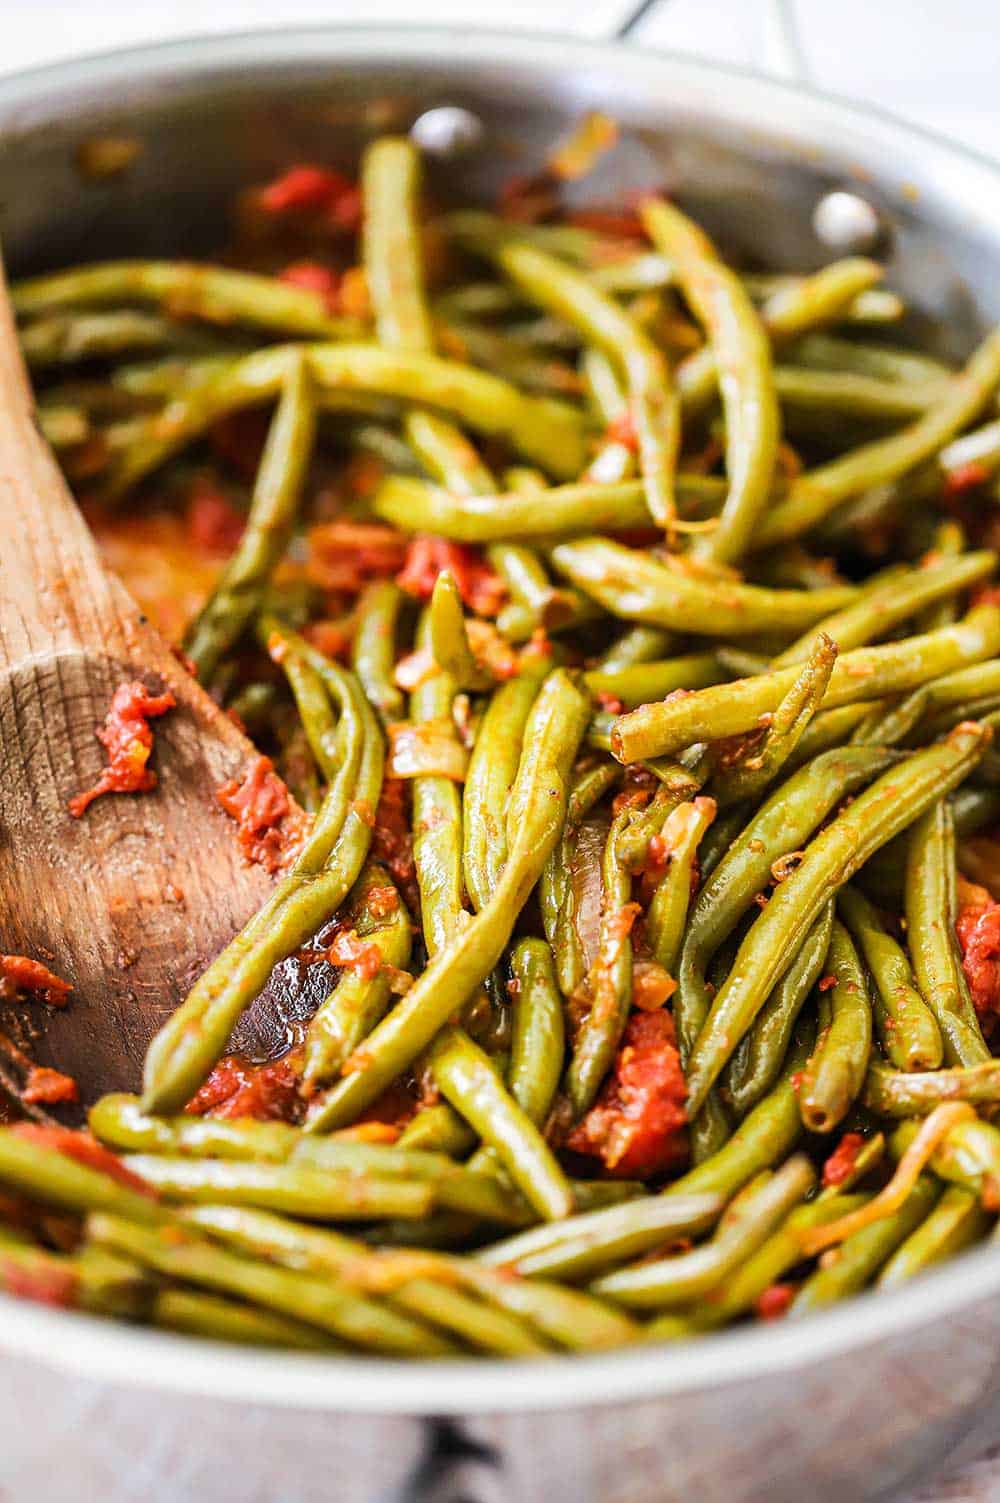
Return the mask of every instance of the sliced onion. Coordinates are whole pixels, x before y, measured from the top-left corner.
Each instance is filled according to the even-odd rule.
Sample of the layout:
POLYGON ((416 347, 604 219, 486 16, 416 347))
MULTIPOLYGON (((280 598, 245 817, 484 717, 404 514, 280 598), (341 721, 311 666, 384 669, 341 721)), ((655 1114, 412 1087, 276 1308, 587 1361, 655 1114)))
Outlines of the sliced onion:
POLYGON ((460 783, 465 780, 470 752, 457 740, 451 719, 439 719, 421 723, 401 722, 388 726, 390 747, 386 770, 387 776, 405 779, 426 776, 441 776, 460 783))

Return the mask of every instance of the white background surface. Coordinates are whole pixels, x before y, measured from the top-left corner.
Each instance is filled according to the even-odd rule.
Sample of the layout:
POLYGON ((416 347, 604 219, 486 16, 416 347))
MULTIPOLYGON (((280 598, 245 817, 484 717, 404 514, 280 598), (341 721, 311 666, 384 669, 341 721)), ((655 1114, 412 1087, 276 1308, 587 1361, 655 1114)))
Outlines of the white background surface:
MULTIPOLYGON (((0 1398, 6 1418, 0 1473, 0 1502, 29 1495, 53 1503, 93 1496, 123 1498, 120 1462, 131 1451, 134 1463, 127 1496, 165 1503, 189 1503, 220 1495, 214 1463, 229 1448, 252 1457, 262 1446, 262 1416, 249 1410, 239 1416, 190 1403, 186 1412, 165 1408, 152 1396, 129 1415, 114 1410, 114 1400, 86 1385, 56 1401, 43 1374, 0 1369, 0 1398), (74 1448, 72 1435, 110 1427, 115 1436, 103 1469, 92 1447, 74 1448)), ((868 100, 1000 158, 1000 0, 794 0, 792 7, 810 80, 827 90, 868 100)), ((469 27, 471 11, 512 28, 571 31, 596 38, 610 35, 631 7, 622 0, 506 0, 491 8, 465 0, 149 0, 0 0, 0 73, 110 47, 207 32, 326 22, 436 22, 469 27)), ((768 0, 663 0, 637 33, 637 42, 770 70, 776 61, 768 0)), ((315 1495, 290 1466, 292 1456, 260 1455, 250 1503, 307 1503, 315 1495), (290 1481, 293 1497, 268 1490, 267 1473, 290 1481)), ((954 1475, 920 1503, 1000 1503, 1000 1470, 994 1459, 954 1475)), ((286 1438, 297 1452, 322 1456, 322 1422, 286 1438)), ((332 1457, 321 1468, 328 1479, 332 1457)))
MULTIPOLYGON (((869 100, 1000 157, 1000 0, 789 0, 812 81, 829 90, 869 100)), ((593 37, 607 36, 632 7, 627 0, 505 0, 491 7, 469 0, 0 0, 0 17, 3 21, 0 72, 103 48, 201 32, 325 22, 437 22, 469 27, 471 14, 513 28, 571 31, 593 37)), ((771 59, 767 0, 662 0, 637 33, 641 41, 763 69, 771 59)))

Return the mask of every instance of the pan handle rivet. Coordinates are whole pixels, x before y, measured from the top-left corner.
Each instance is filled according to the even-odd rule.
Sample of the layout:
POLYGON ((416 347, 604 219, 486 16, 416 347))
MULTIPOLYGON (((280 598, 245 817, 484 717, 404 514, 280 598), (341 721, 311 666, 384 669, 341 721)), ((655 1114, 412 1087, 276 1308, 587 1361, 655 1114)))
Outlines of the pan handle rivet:
POLYGON ((823 196, 815 206, 812 219, 813 228, 817 238, 830 248, 842 252, 860 252, 872 250, 883 236, 884 227, 877 211, 867 200, 848 190, 834 190, 823 196))
POLYGON ((481 145, 485 133, 483 124, 479 117, 465 108, 456 106, 439 106, 427 110, 416 119, 410 129, 410 137, 418 147, 430 154, 447 157, 460 155, 481 145))

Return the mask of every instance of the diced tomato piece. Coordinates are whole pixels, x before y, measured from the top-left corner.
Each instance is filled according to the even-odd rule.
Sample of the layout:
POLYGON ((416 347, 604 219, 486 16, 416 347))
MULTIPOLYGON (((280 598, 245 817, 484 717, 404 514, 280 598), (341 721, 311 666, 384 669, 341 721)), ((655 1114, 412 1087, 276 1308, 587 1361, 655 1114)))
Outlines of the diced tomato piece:
POLYGON ((72 1269, 44 1262, 42 1254, 34 1266, 29 1266, 8 1255, 0 1255, 0 1284, 7 1293, 48 1305, 63 1308, 74 1308, 77 1301, 78 1276, 72 1269))
POLYGON ((39 961, 20 955, 0 955, 0 995, 11 996, 26 993, 35 994, 44 1002, 53 1007, 64 1007, 72 987, 39 961))
POLYGON ((630 1018, 614 1068, 597 1102, 566 1140, 568 1149, 597 1157, 613 1172, 628 1177, 646 1178, 662 1173, 685 1159, 687 1152, 685 1099, 687 1091, 670 1014, 662 1010, 634 1013, 630 1018))
POLYGON ((270 872, 275 872, 286 858, 293 835, 284 823, 292 808, 287 788, 275 771, 269 757, 257 756, 241 779, 231 778, 215 792, 221 807, 239 824, 238 839, 247 861, 261 864, 270 872))
POLYGON ((177 703, 170 691, 152 696, 141 680, 120 685, 115 691, 105 724, 95 733, 108 752, 108 762, 94 787, 70 799, 69 808, 74 817, 80 817, 94 800, 106 793, 143 792, 156 786, 156 775, 147 765, 153 748, 153 734, 147 719, 164 714, 177 703))
POLYGON ((308 578, 324 590, 357 594, 369 579, 394 577, 403 566, 407 551, 407 539, 403 534, 383 524, 337 520, 315 526, 309 532, 308 578))
POLYGON ((638 452, 638 436, 632 411, 627 409, 609 424, 606 435, 608 441, 621 445, 634 453, 638 452))
POLYGON ((833 1153, 829 1155, 824 1164, 822 1174, 822 1182, 825 1187, 833 1187, 843 1183, 852 1175, 859 1153, 864 1145, 865 1139, 861 1133, 849 1132, 844 1134, 833 1153))
POLYGON ((633 964, 632 1003, 635 1007, 644 1011, 653 1011, 661 1008, 677 989, 677 983, 669 974, 664 967, 651 960, 637 958, 633 964))
POLYGON ((985 484, 990 478, 990 470, 980 461, 972 460, 951 470, 945 477, 944 486, 944 495, 949 498, 958 497, 985 484))
POLYGON ((795 1294, 795 1286, 788 1283, 775 1283, 761 1293, 755 1302, 755 1312, 759 1319, 766 1321, 778 1319, 785 1315, 791 1304, 795 1294))
POLYGON ((231 553, 242 537, 245 527, 245 518, 229 498, 203 476, 194 482, 187 504, 186 521, 192 542, 197 546, 211 552, 226 555, 231 553))
POLYGON ((114 1152, 102 1145, 88 1132, 59 1127, 53 1127, 32 1123, 17 1123, 9 1131, 43 1147, 71 1158, 89 1168, 105 1174, 124 1186, 154 1199, 158 1198, 155 1189, 126 1167, 114 1152))
POLYGON ((313 164, 299 164, 291 168, 261 190, 257 202, 266 212, 277 215, 296 214, 320 215, 337 228, 357 230, 361 215, 361 199, 356 184, 340 172, 313 164))
POLYGON ((299 1051, 293 1051, 274 1062, 254 1063, 234 1054, 223 1057, 185 1108, 186 1113, 224 1119, 247 1118, 296 1122, 301 1114, 302 1102, 299 1089, 301 1077, 299 1051))
POLYGON ((959 876, 959 911, 956 928, 963 959, 963 968, 977 1013, 982 1018, 1000 1011, 1000 906, 985 888, 967 881, 959 876))
POLYGON ((336 935, 327 949, 326 957, 331 965, 356 971, 362 980, 372 980, 382 968, 383 960, 378 947, 373 943, 364 941, 354 930, 342 930, 336 935))
POLYGON ((395 888, 387 885, 370 887, 366 896, 366 905, 373 918, 384 919, 399 910, 399 895, 395 888))
POLYGON ((279 280, 287 284, 316 293, 321 300, 326 311, 332 314, 337 312, 339 297, 339 278, 334 271, 318 262, 310 261, 293 262, 279 273, 279 280))
POLYGON ((79 1094, 77 1084, 73 1077, 51 1068, 39 1066, 34 1066, 30 1071, 21 1099, 28 1104, 39 1104, 52 1105, 79 1101, 79 1094))
POLYGON ((421 600, 429 600, 439 573, 447 569, 453 574, 464 604, 481 616, 495 616, 506 599, 506 587, 498 575, 486 564, 477 548, 429 535, 417 535, 409 544, 404 568, 397 576, 397 583, 408 593, 421 600))

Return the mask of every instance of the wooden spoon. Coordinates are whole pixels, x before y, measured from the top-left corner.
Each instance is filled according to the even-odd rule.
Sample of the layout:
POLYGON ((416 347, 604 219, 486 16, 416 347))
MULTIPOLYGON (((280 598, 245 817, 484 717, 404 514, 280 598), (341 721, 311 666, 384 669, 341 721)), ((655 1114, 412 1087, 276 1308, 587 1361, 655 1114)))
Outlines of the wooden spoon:
MULTIPOLYGON (((83 1104, 107 1090, 137 1090, 146 1045, 207 962, 218 953, 265 899, 274 878, 242 857, 235 826, 214 797, 221 783, 244 772, 256 750, 189 674, 103 561, 51 453, 36 428, 31 393, 0 268, 0 823, 0 952, 39 958, 74 987, 64 1011, 31 999, 3 1005, 0 1025, 31 1058, 75 1077, 83 1104), (117 685, 139 678, 153 692, 172 691, 178 706, 153 722, 156 788, 148 793, 102 796, 78 820, 67 811, 70 797, 93 785, 106 758, 96 736, 117 685)), ((288 1018, 313 1006, 326 966, 309 968, 311 998, 301 994, 298 964, 286 961, 243 1023, 237 1045, 259 1056, 273 1056, 286 1043, 288 1018)))

